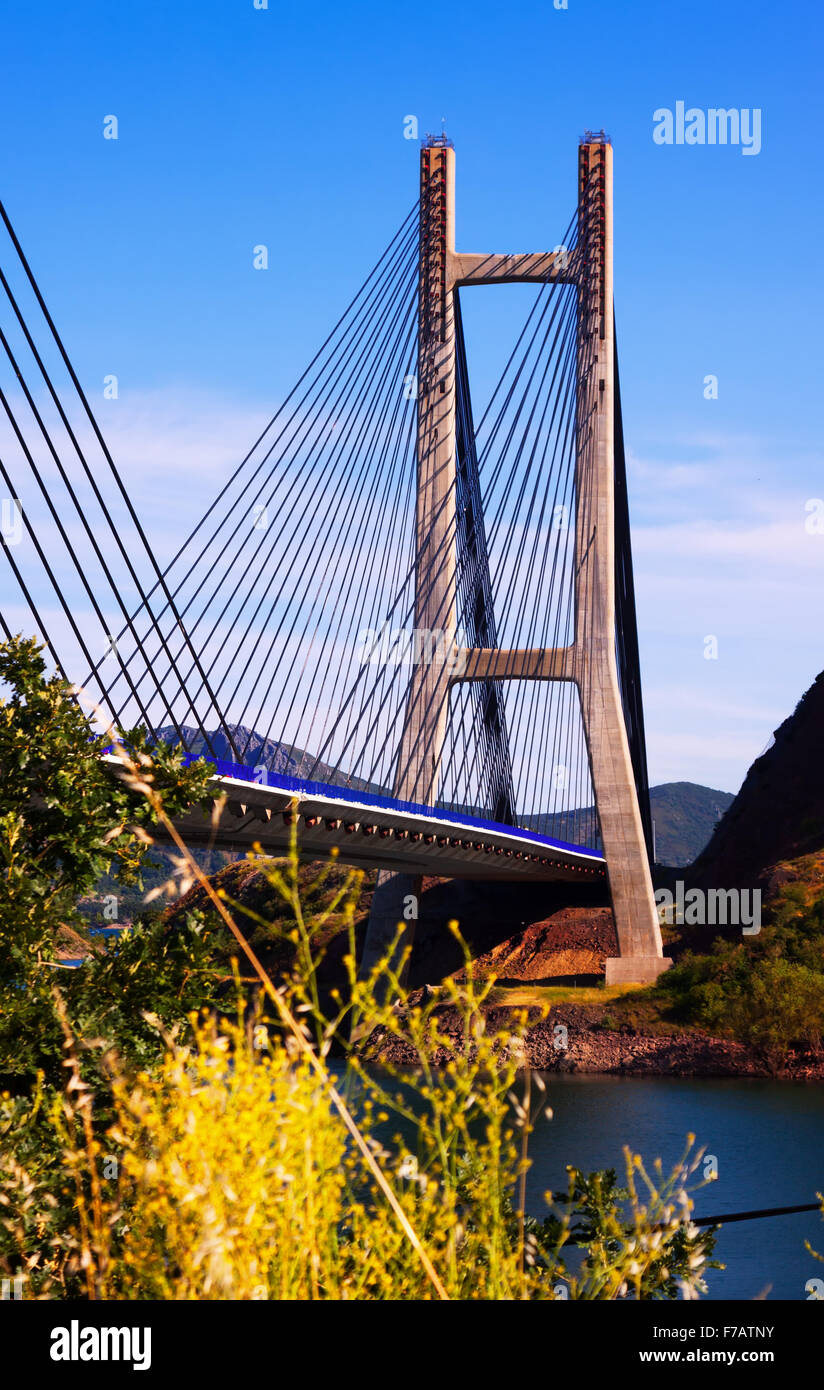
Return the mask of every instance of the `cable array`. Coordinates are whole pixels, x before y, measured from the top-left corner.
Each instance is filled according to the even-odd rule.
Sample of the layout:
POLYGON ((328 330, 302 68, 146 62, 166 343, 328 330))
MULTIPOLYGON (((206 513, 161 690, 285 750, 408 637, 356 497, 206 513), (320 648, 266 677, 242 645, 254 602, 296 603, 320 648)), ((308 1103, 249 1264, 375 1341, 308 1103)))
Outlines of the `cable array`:
MULTIPOLYGON (((0 377, 0 478, 12 510, 4 521, 4 547, 19 599, 3 604, 2 631, 36 630, 62 674, 83 684, 120 728, 138 723, 193 752, 254 766, 262 776, 280 774, 393 796, 399 783, 416 648, 416 453, 419 340, 419 218, 415 205, 322 346, 170 562, 161 571, 4 209, 0 335, 5 371, 0 377), (20 536, 6 536, 7 520, 19 523, 20 536)), ((453 492, 443 500, 453 518, 442 542, 454 553, 459 647, 503 653, 584 650, 599 602, 585 558, 594 523, 589 514, 586 385, 593 367, 596 307, 579 284, 549 278, 536 289, 528 316, 477 425, 474 420, 459 292, 454 297, 457 436, 453 492)), ((599 838, 583 720, 593 696, 584 661, 568 680, 493 679, 453 680, 434 804, 595 848, 599 838)), ((648 803, 620 402, 616 398, 616 641, 622 696, 642 810, 648 803)), ((574 265, 594 232, 578 211, 563 240, 574 265)))

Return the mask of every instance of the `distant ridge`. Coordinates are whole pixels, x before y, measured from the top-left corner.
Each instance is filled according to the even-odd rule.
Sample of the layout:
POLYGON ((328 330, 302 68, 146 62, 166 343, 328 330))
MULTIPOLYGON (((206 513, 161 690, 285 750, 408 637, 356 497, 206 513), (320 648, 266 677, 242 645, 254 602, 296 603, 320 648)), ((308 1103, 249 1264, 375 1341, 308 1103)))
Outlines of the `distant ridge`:
MULTIPOLYGON (((692 863, 709 841, 715 825, 734 799, 733 794, 688 782, 661 784, 650 789, 651 810, 655 826, 656 863, 672 867, 682 867, 692 863)), ((529 827, 572 843, 585 839, 591 830, 593 807, 589 806, 560 813, 537 815, 528 818, 529 827)))
MULTIPOLYGON (((245 749, 242 764, 253 769, 263 765, 276 774, 323 782, 336 782, 339 778, 338 771, 305 751, 263 736, 245 726, 228 724, 226 728, 230 731, 238 748, 245 749)), ((181 732, 191 751, 198 756, 210 757, 210 750, 206 735, 191 726, 181 725, 181 732)), ((216 757, 231 762, 238 762, 225 731, 208 731, 208 739, 216 757)), ((386 794, 386 789, 356 777, 350 777, 349 785, 357 790, 386 794)), ((157 733, 158 739, 170 745, 177 745, 181 740, 174 726, 164 726, 157 733)))
POLYGON ((650 789, 650 800, 655 829, 656 863, 673 867, 683 867, 692 863, 707 845, 716 826, 735 799, 733 794, 690 782, 672 782, 658 785, 650 789))

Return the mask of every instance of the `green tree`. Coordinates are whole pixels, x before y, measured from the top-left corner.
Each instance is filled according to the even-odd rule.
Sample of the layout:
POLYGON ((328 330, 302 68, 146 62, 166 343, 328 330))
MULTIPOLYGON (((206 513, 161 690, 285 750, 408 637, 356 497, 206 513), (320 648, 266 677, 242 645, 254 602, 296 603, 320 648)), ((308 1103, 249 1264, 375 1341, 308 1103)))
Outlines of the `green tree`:
MULTIPOLYGON (((202 925, 193 920, 171 935, 158 926, 132 930, 114 952, 93 953, 81 970, 62 969, 58 954, 70 930, 89 942, 87 927, 76 903, 107 875, 119 883, 139 886, 151 847, 152 806, 124 765, 103 756, 112 736, 95 733, 69 685, 57 675, 48 676, 42 650, 34 640, 19 637, 0 645, 0 866, 3 882, 0 900, 0 1073, 12 1090, 28 1089, 39 1070, 52 1080, 61 1079, 62 1035, 54 1005, 55 984, 64 994, 70 1019, 82 1036, 102 1035, 127 1053, 157 1044, 141 1013, 151 1010, 168 1023, 212 997, 202 925)), ((206 797, 210 768, 203 761, 184 768, 181 750, 163 745, 150 747, 144 729, 122 732, 122 744, 142 776, 162 793, 165 811, 172 816, 206 797)))
POLYGON ((807 1047, 820 1052, 824 1028, 824 975, 792 961, 776 959, 760 961, 752 970, 743 987, 729 1004, 729 1023, 737 1036, 759 1048, 772 1068, 779 1067, 793 1047, 807 1047))

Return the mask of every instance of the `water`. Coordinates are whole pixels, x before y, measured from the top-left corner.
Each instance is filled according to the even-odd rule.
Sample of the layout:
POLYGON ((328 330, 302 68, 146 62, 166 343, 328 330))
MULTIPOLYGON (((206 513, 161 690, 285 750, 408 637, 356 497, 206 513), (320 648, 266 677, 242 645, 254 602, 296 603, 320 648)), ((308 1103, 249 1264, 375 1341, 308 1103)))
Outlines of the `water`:
MULTIPOLYGON (((553 1120, 540 1119, 530 1142, 532 1165, 527 1182, 527 1208, 537 1215, 544 1210, 543 1192, 567 1190, 565 1164, 570 1163, 585 1171, 614 1167, 620 1181, 624 1174, 623 1144, 641 1154, 648 1166, 659 1156, 666 1172, 681 1158, 688 1132, 717 1159, 718 1178, 695 1194, 695 1216, 813 1202, 824 1189, 824 1087, 820 1084, 731 1079, 631 1078, 593 1076, 543 1074, 553 1120)), ((769 1288, 768 1299, 804 1300, 806 1280, 824 1277, 824 1267, 805 1250, 804 1239, 824 1254, 824 1219, 818 1212, 735 1223, 721 1230, 714 1255, 727 1269, 708 1272, 708 1299, 753 1299, 769 1288)))

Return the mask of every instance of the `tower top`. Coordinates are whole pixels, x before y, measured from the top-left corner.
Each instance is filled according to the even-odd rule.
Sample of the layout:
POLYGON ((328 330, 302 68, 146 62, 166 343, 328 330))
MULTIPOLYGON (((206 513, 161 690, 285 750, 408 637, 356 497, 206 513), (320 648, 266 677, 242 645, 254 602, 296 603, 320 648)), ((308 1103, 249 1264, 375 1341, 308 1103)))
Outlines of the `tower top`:
POLYGON ((611 142, 610 138, 602 128, 599 132, 587 130, 582 138, 579 142, 581 144, 589 144, 593 143, 610 144, 611 142))
POLYGON ((448 138, 444 131, 440 134, 435 134, 427 133, 422 143, 424 148, 440 147, 443 148, 454 148, 454 142, 448 138))

